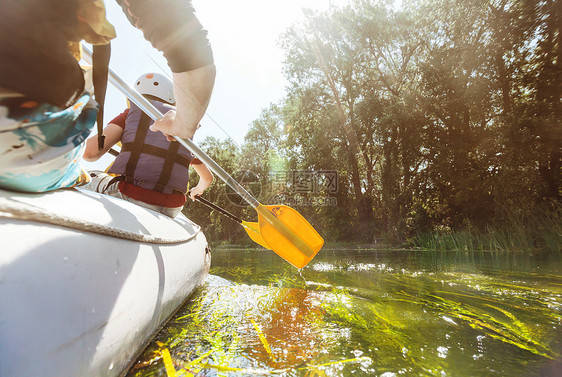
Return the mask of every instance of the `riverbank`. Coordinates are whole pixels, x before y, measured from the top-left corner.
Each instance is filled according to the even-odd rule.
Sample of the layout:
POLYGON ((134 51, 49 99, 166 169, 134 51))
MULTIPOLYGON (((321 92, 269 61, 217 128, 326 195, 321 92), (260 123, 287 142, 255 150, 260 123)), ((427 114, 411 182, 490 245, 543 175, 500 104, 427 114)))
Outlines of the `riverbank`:
POLYGON ((553 252, 558 253, 562 252, 562 218, 558 215, 519 221, 513 220, 501 227, 494 228, 489 227, 484 230, 480 230, 470 227, 458 231, 444 230, 427 233, 420 233, 408 240, 409 245, 431 250, 445 250, 478 251, 482 250, 499 251, 553 252))
MULTIPOLYGON (((321 250, 362 250, 383 249, 387 250, 392 249, 408 249, 409 247, 405 245, 395 245, 381 240, 374 243, 370 243, 358 244, 357 242, 347 241, 340 241, 326 242, 321 250)), ((211 242, 210 245, 214 250, 235 250, 239 249, 246 250, 261 248, 260 246, 254 243, 233 243, 226 241, 221 241, 217 242, 211 242)))
MULTIPOLYGON (((380 249, 404 249, 409 250, 416 249, 442 251, 487 251, 510 252, 547 252, 562 253, 562 210, 557 206, 549 211, 542 211, 523 218, 511 217, 501 225, 491 226, 484 229, 477 229, 469 224, 465 229, 456 230, 446 227, 441 227, 430 232, 420 232, 404 240, 399 240, 381 237, 371 238, 371 242, 330 240, 326 240, 323 249, 341 250, 380 249)), ((246 237, 240 242, 230 242, 229 240, 210 242, 211 246, 216 249, 253 249, 259 246, 246 237)))
MULTIPOLYGON (((401 243, 395 243, 379 239, 372 243, 360 243, 349 241, 337 241, 327 242, 322 249, 327 250, 370 250, 374 249, 399 250, 413 250, 417 249, 437 251, 481 251, 516 252, 551 252, 558 253, 562 252, 562 226, 553 222, 550 227, 543 227, 533 230, 515 227, 499 229, 489 229, 482 231, 471 229, 459 231, 438 231, 431 233, 421 233, 401 243)), ((227 241, 211 242, 211 248, 218 250, 223 249, 227 250, 240 249, 246 250, 260 248, 254 242, 232 243, 227 241)))

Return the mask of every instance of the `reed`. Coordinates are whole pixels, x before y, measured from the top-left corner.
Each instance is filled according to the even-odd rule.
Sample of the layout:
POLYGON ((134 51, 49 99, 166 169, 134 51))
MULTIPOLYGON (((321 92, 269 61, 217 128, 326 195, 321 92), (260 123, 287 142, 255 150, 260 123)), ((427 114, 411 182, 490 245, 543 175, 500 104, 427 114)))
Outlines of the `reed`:
POLYGON ((526 217, 513 216, 501 224, 494 226, 489 226, 482 231, 469 226, 465 229, 419 233, 409 240, 409 244, 413 246, 431 250, 454 250, 475 251, 479 250, 500 251, 546 251, 560 253, 562 249, 562 211, 559 205, 550 205, 536 210, 526 217))

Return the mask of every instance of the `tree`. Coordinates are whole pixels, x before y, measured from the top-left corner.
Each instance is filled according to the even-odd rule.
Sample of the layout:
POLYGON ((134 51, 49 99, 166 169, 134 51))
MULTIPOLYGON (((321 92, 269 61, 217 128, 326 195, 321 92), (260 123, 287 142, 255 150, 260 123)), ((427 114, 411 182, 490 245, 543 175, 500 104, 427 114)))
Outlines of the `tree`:
MULTIPOLYGON (((188 202, 184 208, 183 212, 191 219, 205 229, 205 233, 211 242, 228 241, 233 243, 240 242, 244 242, 246 237, 243 229, 239 224, 212 210, 203 204, 196 202, 192 202, 188 198, 188 202)), ((235 144, 230 140, 222 141, 213 137, 207 137, 200 144, 201 149, 229 174, 233 174, 239 167, 240 154, 235 144)), ((225 209, 238 217, 242 217, 242 208, 233 204, 228 195, 226 184, 216 177, 211 186, 206 190, 204 195, 206 199, 220 207, 225 209)), ((197 184, 197 174, 190 174, 190 188, 197 184)))
MULTIPOLYGON (((266 109, 252 125, 239 155, 220 157, 237 167, 253 171, 269 195, 293 188, 296 182, 286 182, 284 187, 274 185, 275 172, 337 172, 338 192, 320 189, 314 195, 332 195, 337 201, 337 207, 305 205, 298 209, 332 239, 368 241, 383 234, 399 242, 420 231, 429 231, 442 224, 456 230, 475 226, 483 229, 506 222, 511 217, 524 218, 545 203, 560 202, 561 137, 560 110, 561 71, 560 64, 560 8, 555 0, 415 0, 397 8, 393 1, 355 0, 349 6, 322 13, 308 12, 304 24, 292 26, 281 38, 287 57, 283 68, 290 84, 284 99, 266 109)), ((223 222, 216 222, 218 234, 229 235, 223 222)), ((313 194, 292 192, 293 197, 311 200, 313 194)))

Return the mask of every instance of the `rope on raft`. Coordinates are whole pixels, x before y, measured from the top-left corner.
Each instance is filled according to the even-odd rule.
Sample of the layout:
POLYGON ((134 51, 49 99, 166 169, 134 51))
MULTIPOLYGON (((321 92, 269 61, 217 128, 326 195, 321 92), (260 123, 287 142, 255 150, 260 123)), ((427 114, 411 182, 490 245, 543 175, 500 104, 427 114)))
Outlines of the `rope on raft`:
POLYGON ((117 238, 139 242, 157 244, 174 244, 186 242, 196 236, 200 229, 193 234, 186 237, 176 238, 165 238, 148 235, 134 233, 129 231, 100 224, 85 220, 70 217, 53 213, 44 209, 25 203, 7 200, 0 198, 0 217, 8 218, 27 221, 39 222, 102 235, 117 238))

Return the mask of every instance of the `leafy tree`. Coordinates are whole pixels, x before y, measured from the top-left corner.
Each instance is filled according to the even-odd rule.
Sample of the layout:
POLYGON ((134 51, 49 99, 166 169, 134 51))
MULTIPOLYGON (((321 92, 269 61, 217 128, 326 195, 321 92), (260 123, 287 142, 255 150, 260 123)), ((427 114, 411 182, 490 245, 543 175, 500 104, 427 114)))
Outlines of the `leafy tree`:
MULTIPOLYGON (((290 84, 284 99, 264 110, 260 118, 253 122, 240 153, 227 143, 210 140, 205 145, 234 171, 242 169, 254 172, 262 189, 260 201, 275 201, 278 194, 295 188, 295 182, 275 182, 277 172, 337 172, 337 193, 324 187, 313 193, 291 192, 292 198, 311 200, 315 195, 334 196, 338 206, 303 205, 298 209, 331 240, 371 241, 382 235, 396 241, 441 227, 456 229, 501 226, 512 218, 523 219, 535 215, 542 207, 558 208, 560 202, 561 136, 560 118, 561 60, 560 5, 554 0, 415 0, 398 7, 390 0, 353 0, 349 6, 319 13, 307 12, 305 21, 288 29, 280 41, 286 52, 284 70, 290 84)), ((218 238, 235 237, 231 224, 210 218, 218 238)), ((237 206, 236 211, 251 217, 251 211, 237 206)), ((208 193, 220 200, 216 186, 208 193)))

